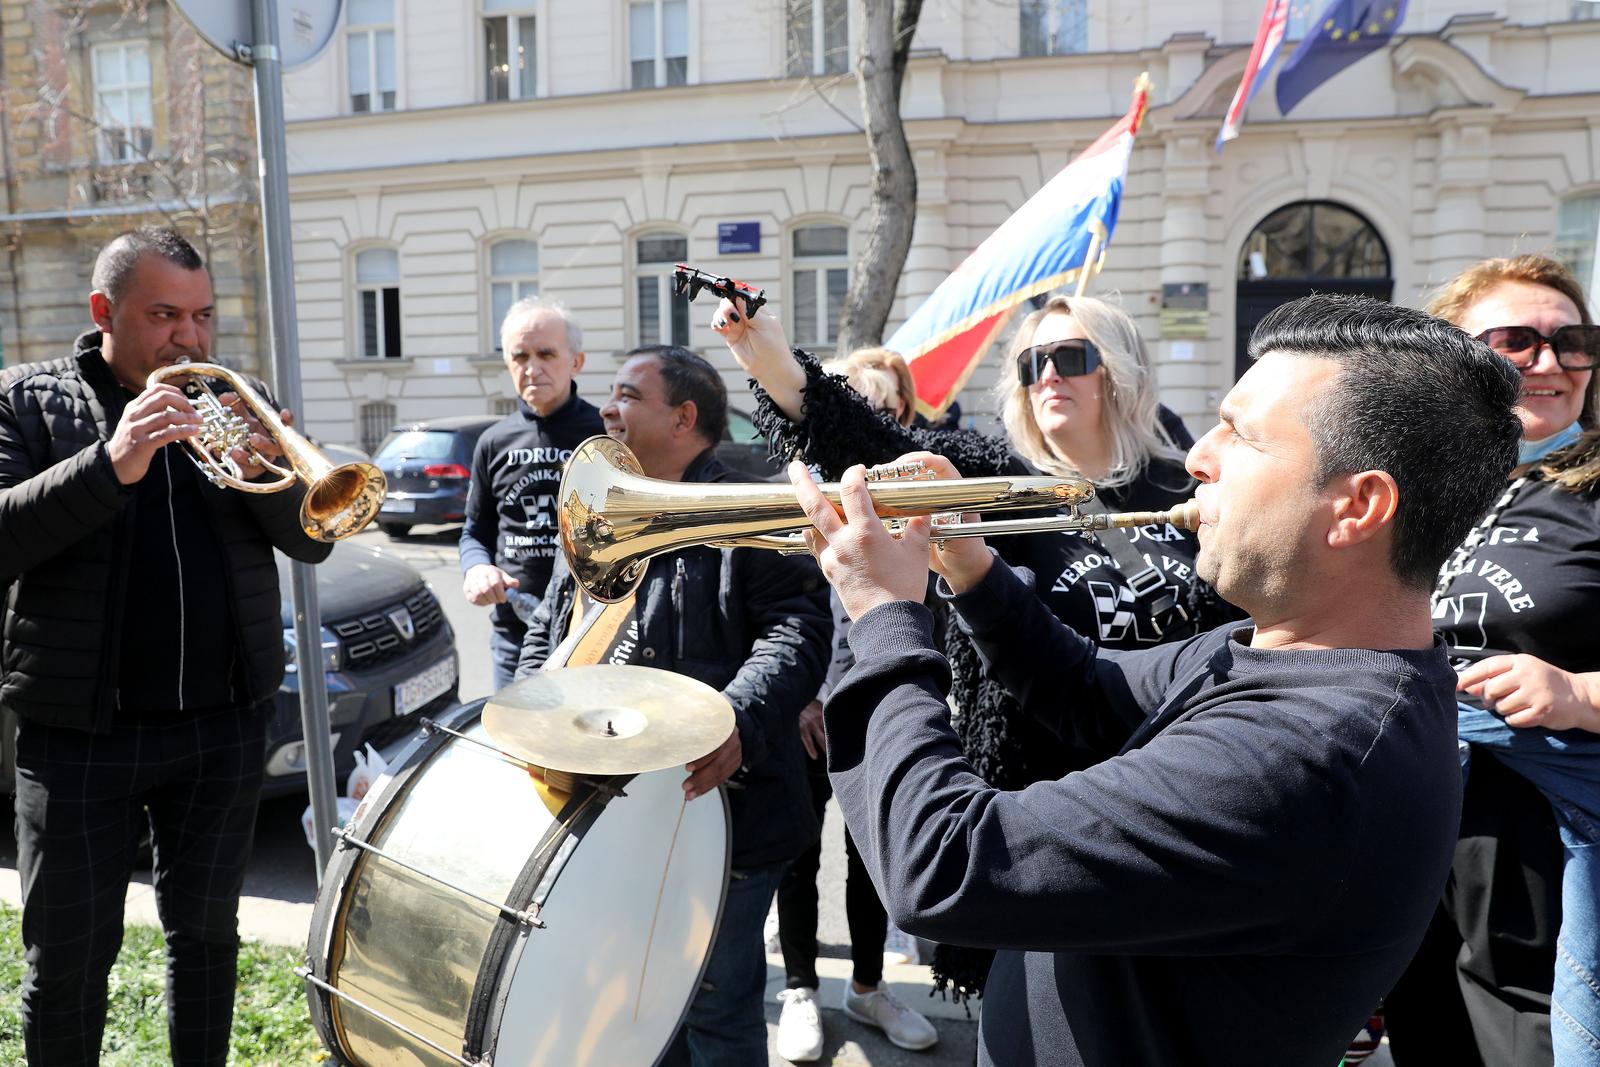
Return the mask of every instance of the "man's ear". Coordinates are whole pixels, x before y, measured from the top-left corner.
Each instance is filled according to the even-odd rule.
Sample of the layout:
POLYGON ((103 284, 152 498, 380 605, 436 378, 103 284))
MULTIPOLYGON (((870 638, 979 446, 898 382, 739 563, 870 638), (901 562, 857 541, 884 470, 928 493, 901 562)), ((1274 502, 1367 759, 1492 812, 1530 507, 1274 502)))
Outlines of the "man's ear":
POLYGON ((674 429, 680 433, 694 433, 698 424, 698 409, 696 403, 691 400, 686 400, 676 407, 674 429))
POLYGON ((103 333, 112 333, 112 304, 104 292, 96 290, 89 295, 89 306, 92 320, 103 333))
POLYGON ((575 375, 582 370, 586 359, 586 355, 582 350, 574 354, 573 361, 573 374, 575 375))
POLYGON ((1369 470, 1337 478, 1332 503, 1332 521, 1327 534, 1329 546, 1335 548, 1349 547, 1374 539, 1391 527, 1399 507, 1399 490, 1394 478, 1387 471, 1369 470))

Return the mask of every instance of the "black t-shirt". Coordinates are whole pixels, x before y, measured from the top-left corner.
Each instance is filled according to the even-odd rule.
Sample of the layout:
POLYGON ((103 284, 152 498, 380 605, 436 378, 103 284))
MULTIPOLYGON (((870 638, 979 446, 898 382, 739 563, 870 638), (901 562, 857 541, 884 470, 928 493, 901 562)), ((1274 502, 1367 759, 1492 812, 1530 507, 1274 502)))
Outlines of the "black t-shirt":
POLYGON ((1600 641, 1596 641, 1595 614, 1600 605, 1600 501, 1595 494, 1575 493, 1532 479, 1521 488, 1465 559, 1455 557, 1445 567, 1450 580, 1433 608, 1434 625, 1448 643, 1452 663, 1458 670, 1473 662, 1503 654, 1528 653, 1570 672, 1600 671, 1600 641))
MULTIPOLYGON (((575 387, 567 403, 548 416, 540 416, 519 399, 518 410, 485 431, 475 446, 465 523, 460 541, 462 573, 474 565, 491 562, 519 580, 520 590, 543 597, 559 545, 555 501, 563 470, 576 445, 604 431, 597 407, 577 397, 575 387)), ((495 606, 495 622, 507 625, 516 623, 515 614, 507 603, 495 606)))
MULTIPOLYGON (((1192 609, 1198 579, 1193 569, 1199 546, 1194 534, 1169 524, 1090 533, 1067 532, 1025 536, 1014 546, 995 542, 1007 560, 1027 567, 1034 573, 1036 589, 1057 618, 1104 648, 1125 650, 1149 647, 1172 639, 1176 619, 1165 617, 1161 626, 1153 615, 1164 599, 1192 609), (1114 539, 1123 539, 1160 577, 1140 582, 1137 594, 1119 561, 1114 539)), ((1097 490, 1097 496, 1110 512, 1167 510, 1191 497, 1194 483, 1179 463, 1155 460, 1137 481, 1122 487, 1097 490)), ((1221 618, 1207 617, 1183 628, 1184 635, 1237 616, 1231 613, 1221 618)))

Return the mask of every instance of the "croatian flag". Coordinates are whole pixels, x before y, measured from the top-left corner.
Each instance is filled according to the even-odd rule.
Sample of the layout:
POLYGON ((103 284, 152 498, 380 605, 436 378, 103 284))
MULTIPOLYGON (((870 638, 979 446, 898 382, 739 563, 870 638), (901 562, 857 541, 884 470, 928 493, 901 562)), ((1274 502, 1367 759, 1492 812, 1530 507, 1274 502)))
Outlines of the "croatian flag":
POLYGON ((1077 280, 1082 272, 1098 272, 1115 226, 1133 141, 1146 110, 1149 80, 1141 75, 1128 113, 1064 168, 999 227, 946 278, 886 343, 906 359, 915 378, 918 411, 931 418, 939 417, 956 397, 1005 323, 1008 313, 1023 301, 1077 280))
POLYGON ((1251 52, 1238 87, 1226 114, 1215 144, 1216 151, 1220 153, 1224 144, 1238 137, 1246 110, 1264 81, 1264 76, 1276 58, 1285 38, 1290 10, 1290 0, 1267 0, 1251 52))

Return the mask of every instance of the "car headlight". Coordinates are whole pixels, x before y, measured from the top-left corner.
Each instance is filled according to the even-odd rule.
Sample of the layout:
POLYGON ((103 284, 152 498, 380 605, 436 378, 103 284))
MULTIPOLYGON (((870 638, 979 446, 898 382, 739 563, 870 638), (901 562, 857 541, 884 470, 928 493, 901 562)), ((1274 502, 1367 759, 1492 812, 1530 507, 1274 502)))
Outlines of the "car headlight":
MULTIPOLYGON (((321 645, 323 668, 326 673, 337 672, 340 668, 340 646, 337 638, 326 626, 321 631, 321 645)), ((295 673, 298 669, 297 642, 296 631, 287 627, 283 634, 286 673, 295 673)))

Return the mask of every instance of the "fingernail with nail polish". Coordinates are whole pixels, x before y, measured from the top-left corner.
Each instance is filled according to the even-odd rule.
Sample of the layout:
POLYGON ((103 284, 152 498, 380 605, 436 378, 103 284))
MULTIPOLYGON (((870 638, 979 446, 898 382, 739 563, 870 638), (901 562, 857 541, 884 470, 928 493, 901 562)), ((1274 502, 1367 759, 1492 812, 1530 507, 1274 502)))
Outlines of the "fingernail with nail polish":
POLYGON ((730 312, 729 319, 734 322, 738 322, 741 321, 740 316, 737 312, 730 312))

